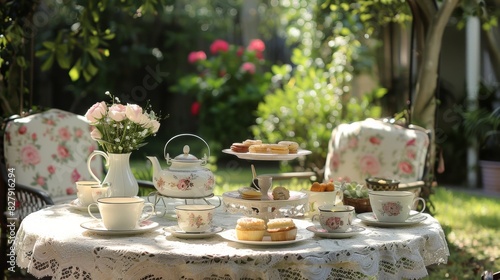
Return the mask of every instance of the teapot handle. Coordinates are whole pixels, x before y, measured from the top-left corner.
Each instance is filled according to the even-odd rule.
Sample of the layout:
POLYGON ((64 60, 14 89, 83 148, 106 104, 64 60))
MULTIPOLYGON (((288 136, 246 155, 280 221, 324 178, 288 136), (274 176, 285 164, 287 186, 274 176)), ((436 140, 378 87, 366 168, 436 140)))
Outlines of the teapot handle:
POLYGON ((206 146, 208 150, 208 157, 204 156, 202 164, 206 164, 210 155, 210 148, 206 141, 202 138, 199 136, 192 134, 180 134, 173 137, 169 140, 167 142, 164 148, 164 157, 167 161, 167 164, 169 160, 169 156, 166 149, 169 143, 176 138, 183 136, 192 136, 197 138, 201 140, 206 146))
POLYGON ((109 159, 108 155, 104 152, 99 150, 94 150, 89 156, 87 160, 87 167, 90 174, 98 183, 99 181, 99 185, 101 184, 101 180, 94 174, 91 168, 91 161, 94 156, 99 155, 104 157, 106 161, 106 166, 110 165, 109 164, 109 159))

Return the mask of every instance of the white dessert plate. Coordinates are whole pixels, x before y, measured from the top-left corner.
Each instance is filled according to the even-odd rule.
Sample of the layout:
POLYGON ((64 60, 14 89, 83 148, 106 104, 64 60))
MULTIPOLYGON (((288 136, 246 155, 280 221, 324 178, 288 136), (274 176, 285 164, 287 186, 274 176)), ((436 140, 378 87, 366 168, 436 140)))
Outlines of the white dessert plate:
POLYGON ((187 239, 197 239, 208 238, 213 236, 217 233, 221 232, 224 229, 221 227, 213 227, 208 230, 208 231, 197 233, 190 232, 186 232, 180 229, 180 227, 176 226, 169 226, 171 227, 167 227, 163 228, 165 231, 178 238, 187 239))
POLYGON ((291 160, 296 158, 300 156, 303 156, 311 154, 312 152, 308 150, 300 149, 296 153, 292 154, 278 154, 256 153, 239 153, 235 152, 230 149, 225 149, 221 152, 228 154, 234 155, 241 159, 254 160, 265 160, 272 161, 291 160))
POLYGON ((106 229, 101 221, 93 220, 91 221, 85 222, 81 224, 81 227, 95 233, 106 235, 126 235, 139 234, 147 232, 152 230, 158 227, 160 225, 156 222, 149 221, 144 221, 139 224, 139 228, 128 230, 110 230, 106 229))
MULTIPOLYGON (((421 214, 413 216, 407 219, 406 221, 402 222, 386 222, 378 221, 374 213, 372 212, 367 212, 365 213, 357 214, 357 218, 358 218, 363 222, 368 225, 380 226, 387 227, 398 227, 412 225, 417 224, 423 221, 428 217, 426 216, 421 214)), ((416 211, 411 211, 410 213, 412 214, 417 213, 416 211)))
MULTIPOLYGON (((88 213, 88 208, 87 206, 83 206, 81 205, 79 200, 78 199, 74 199, 68 203, 70 209, 74 209, 74 210, 83 212, 88 213)), ((95 212, 98 213, 99 211, 97 207, 96 206, 92 206, 94 207, 91 207, 91 212, 95 212)))
POLYGON ((262 241, 255 241, 241 240, 237 239, 235 229, 230 229, 232 230, 227 230, 220 233, 218 234, 227 240, 243 244, 251 245, 264 246, 273 246, 286 245, 296 243, 304 240, 308 238, 308 236, 305 236, 301 234, 297 234, 296 238, 295 240, 279 241, 272 241, 270 236, 266 235, 265 234, 262 241))
POLYGON ((343 232, 335 232, 331 233, 322 228, 318 228, 314 226, 310 226, 306 228, 306 229, 314 233, 316 236, 324 238, 335 238, 339 239, 344 238, 348 238, 356 235, 364 231, 365 229, 364 227, 356 226, 351 226, 347 231, 343 232))

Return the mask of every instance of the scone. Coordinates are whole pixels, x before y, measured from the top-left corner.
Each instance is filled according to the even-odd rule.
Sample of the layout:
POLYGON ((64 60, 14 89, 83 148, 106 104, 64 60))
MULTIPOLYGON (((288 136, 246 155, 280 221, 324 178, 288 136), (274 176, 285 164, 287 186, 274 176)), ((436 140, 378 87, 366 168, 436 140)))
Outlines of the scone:
POLYGON ((295 240, 297 233, 297 229, 292 219, 290 218, 275 218, 277 219, 272 219, 268 221, 267 226, 267 231, 272 241, 280 241, 295 240))
POLYGON ((273 200, 287 200, 291 197, 290 196, 289 190, 284 187, 280 186, 276 187, 272 190, 273 200))
POLYGON ((237 220, 236 231, 236 236, 238 240, 257 241, 262 241, 264 235, 266 231, 266 225, 264 220, 257 218, 248 217, 244 217, 237 220))
POLYGON ((291 141, 282 141, 278 142, 279 145, 283 145, 288 147, 289 153, 294 154, 298 152, 298 150, 299 146, 297 142, 291 141))

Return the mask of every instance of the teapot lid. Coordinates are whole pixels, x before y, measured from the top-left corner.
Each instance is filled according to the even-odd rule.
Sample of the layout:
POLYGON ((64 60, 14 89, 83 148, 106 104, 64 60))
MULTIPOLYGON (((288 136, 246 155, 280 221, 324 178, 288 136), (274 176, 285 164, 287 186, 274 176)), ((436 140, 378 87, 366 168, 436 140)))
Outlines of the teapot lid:
POLYGON ((195 156, 191 154, 189 154, 190 150, 190 149, 189 145, 185 145, 183 148, 183 154, 181 154, 177 156, 173 159, 171 159, 168 153, 166 159, 168 164, 172 163, 172 167, 176 169, 178 168, 180 169, 191 168, 205 164, 206 164, 207 160, 206 154, 201 160, 195 156))
POLYGON ((188 161, 197 161, 198 159, 197 157, 191 154, 189 154, 190 150, 190 149, 189 145, 184 145, 183 150, 183 154, 181 154, 177 156, 174 158, 175 160, 188 161))

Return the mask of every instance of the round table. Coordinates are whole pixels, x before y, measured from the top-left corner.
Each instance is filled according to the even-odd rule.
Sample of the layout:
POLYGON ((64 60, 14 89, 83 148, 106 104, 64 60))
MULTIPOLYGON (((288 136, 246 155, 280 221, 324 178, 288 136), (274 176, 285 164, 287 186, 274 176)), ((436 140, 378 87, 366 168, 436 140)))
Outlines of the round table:
MULTIPOLYGON (((68 204, 53 206, 31 214, 24 219, 17 233, 15 242, 18 265, 37 277, 51 276, 55 279, 261 279, 361 279, 373 276, 381 279, 421 278, 427 275, 426 266, 438 263, 446 263, 449 253, 442 229, 438 221, 429 215, 419 224, 401 227, 378 227, 365 225, 357 218, 353 224, 367 228, 362 233, 345 239, 327 239, 316 236, 305 228, 313 224, 308 218, 295 219, 302 241, 280 246, 254 246, 231 241, 217 234, 205 239, 180 239, 165 231, 164 227, 177 225, 170 208, 179 201, 173 200, 167 206, 167 216, 152 218, 160 225, 153 230, 135 235, 103 235, 83 229, 80 224, 93 220, 87 213, 68 204)), ((228 230, 234 229, 238 215, 227 213, 222 206, 217 209, 214 221, 216 225, 228 230)))

